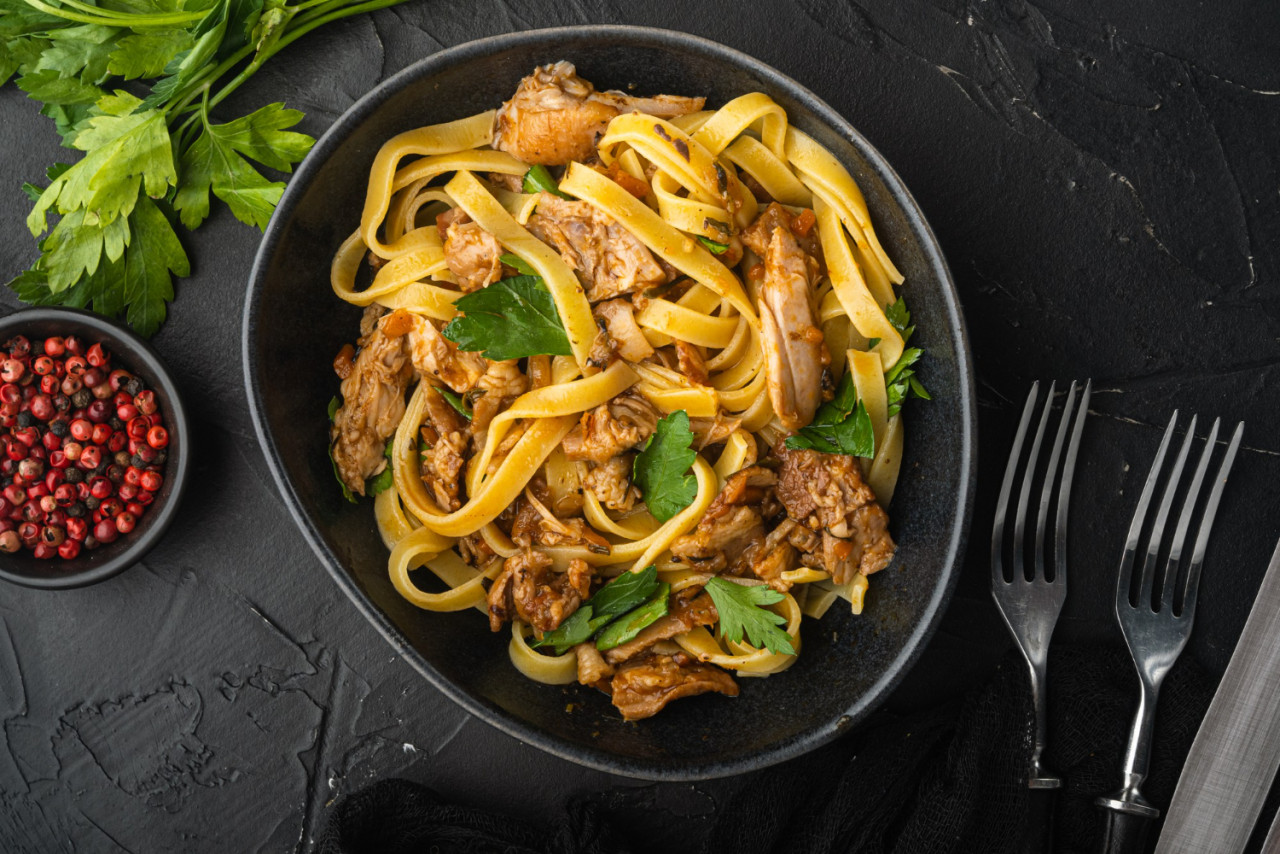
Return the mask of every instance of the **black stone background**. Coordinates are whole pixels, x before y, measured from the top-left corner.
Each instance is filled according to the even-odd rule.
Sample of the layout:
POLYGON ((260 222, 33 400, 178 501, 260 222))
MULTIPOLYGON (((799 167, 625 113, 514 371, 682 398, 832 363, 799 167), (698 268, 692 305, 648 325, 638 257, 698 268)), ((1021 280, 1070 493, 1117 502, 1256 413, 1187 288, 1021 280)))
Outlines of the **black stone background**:
MULTIPOLYGON (((1280 527, 1277 373, 1280 369, 1279 243, 1280 207, 1280 7, 1273 3, 873 0, 864 3, 536 2, 412 0, 405 5, 319 30, 280 55, 226 106, 226 115, 280 99, 308 114, 302 129, 315 135, 378 81, 439 48, 511 30, 583 23, 635 23, 685 30, 735 46, 795 77, 849 118, 902 174, 944 246, 966 311, 978 373, 981 449, 979 502, 967 561, 953 605, 919 665, 890 701, 890 709, 920 709, 986 680, 1009 644, 988 594, 988 536, 995 491, 1020 404, 1031 380, 1093 377, 1096 389, 1073 504, 1071 588, 1056 639, 1120 641, 1109 614, 1114 568, 1132 506, 1164 423, 1174 407, 1249 424, 1209 551, 1196 630, 1187 653, 1220 674, 1238 636, 1280 527)), ((335 587, 298 534, 266 473, 248 416, 239 361, 242 294, 259 236, 217 205, 210 221, 186 242, 195 264, 154 343, 172 366, 194 416, 197 447, 193 482, 173 531, 137 568, 89 590, 52 593, 0 587, 0 837, 4 851, 306 851, 338 797, 393 774, 421 781, 464 803, 497 805, 530 818, 545 815, 572 795, 590 791, 633 823, 636 841, 678 850, 696 841, 740 780, 656 786, 581 769, 522 745, 459 711, 405 666, 335 587)), ((34 104, 10 85, 0 91, 0 275, 9 278, 34 257, 20 185, 66 154, 34 104)))

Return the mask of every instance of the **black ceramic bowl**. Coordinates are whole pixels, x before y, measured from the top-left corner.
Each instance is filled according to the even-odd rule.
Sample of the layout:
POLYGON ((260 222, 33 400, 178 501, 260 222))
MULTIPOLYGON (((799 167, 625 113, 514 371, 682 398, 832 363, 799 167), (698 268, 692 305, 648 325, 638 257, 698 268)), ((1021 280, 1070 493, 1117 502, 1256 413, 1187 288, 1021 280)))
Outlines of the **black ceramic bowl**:
POLYGON ((138 376, 154 391, 170 437, 163 485, 131 534, 91 551, 83 550, 77 558, 69 561, 58 558, 39 560, 26 551, 0 555, 0 578, 30 587, 49 589, 81 587, 100 582, 133 565, 160 540, 174 518, 185 484, 189 463, 190 433, 184 410, 174 382, 156 352, 138 336, 97 315, 76 309, 26 309, 0 319, 0 344, 19 333, 32 340, 71 335, 79 336, 89 344, 99 342, 112 356, 112 364, 138 376))
POLYGON ((928 639, 950 595, 970 515, 975 454, 975 418, 971 364, 957 298, 941 253, 917 206, 889 165, 847 122, 800 85, 750 57, 706 40, 662 30, 610 26, 546 30, 495 37, 442 51, 394 76, 356 103, 323 137, 289 184, 263 240, 252 275, 244 320, 244 359, 249 400, 268 463, 301 529, 337 583, 409 663, 464 708, 515 737, 570 760, 614 773, 654 779, 685 780, 727 775, 771 764, 814 749, 858 721, 886 696, 928 639), (740 698, 704 697, 676 702, 656 717, 636 724, 624 723, 602 693, 581 686, 553 687, 526 680, 508 662, 508 633, 491 634, 485 619, 475 611, 447 614, 421 612, 397 595, 387 577, 387 552, 376 531, 370 502, 355 507, 342 499, 327 456, 326 404, 339 388, 330 364, 337 351, 356 336, 360 310, 343 304, 329 291, 329 259, 357 225, 370 165, 381 143, 404 129, 461 118, 499 105, 535 65, 568 58, 598 87, 705 96, 714 107, 744 92, 765 91, 784 107, 794 123, 841 157, 865 193, 878 233, 908 282, 917 344, 928 350, 920 373, 935 399, 908 404, 905 460, 892 514, 899 555, 893 566, 873 578, 865 612, 855 619, 841 607, 803 627, 803 653, 789 671, 765 680, 743 679, 740 698))

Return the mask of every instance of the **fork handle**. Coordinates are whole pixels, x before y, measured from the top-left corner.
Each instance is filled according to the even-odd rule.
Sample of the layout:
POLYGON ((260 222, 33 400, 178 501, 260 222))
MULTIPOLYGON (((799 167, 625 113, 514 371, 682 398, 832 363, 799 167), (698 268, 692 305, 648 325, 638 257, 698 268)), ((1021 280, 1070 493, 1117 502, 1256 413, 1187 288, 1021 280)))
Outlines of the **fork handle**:
POLYGON ((1144 851, 1151 820, 1149 816, 1142 816, 1105 808, 1106 824, 1099 854, 1140 854, 1144 851))
POLYGON ((1057 789, 1031 789, 1028 794, 1028 812, 1022 842, 1019 851, 1023 854, 1052 854, 1054 833, 1054 817, 1057 798, 1057 789))

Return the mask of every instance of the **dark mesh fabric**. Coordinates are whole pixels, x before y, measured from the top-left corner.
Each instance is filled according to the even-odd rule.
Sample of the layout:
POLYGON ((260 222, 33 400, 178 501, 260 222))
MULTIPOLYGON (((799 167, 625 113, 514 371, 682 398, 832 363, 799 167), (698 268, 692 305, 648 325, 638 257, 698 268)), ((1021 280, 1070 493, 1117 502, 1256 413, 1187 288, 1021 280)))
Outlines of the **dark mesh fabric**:
MULTIPOLYGON (((961 700, 915 715, 878 714, 850 736, 798 760, 747 775, 721 799, 711 824, 690 825, 688 850, 742 854, 996 854, 1024 851, 1023 831, 1032 802, 1022 782, 1029 750, 1031 711, 1025 667, 1016 653, 1010 653, 987 681, 961 700)), ((424 851, 577 854, 626 851, 627 823, 609 814, 598 794, 570 802, 554 824, 535 826, 508 816, 450 804, 428 789, 401 779, 378 783, 345 799, 336 807, 318 850, 323 854, 395 854, 424 851)), ((1095 854, 1103 822, 1093 799, 1118 787, 1121 759, 1139 686, 1124 648, 1058 646, 1050 660, 1050 742, 1045 764, 1065 778, 1065 788, 1054 798, 1054 849, 1061 854, 1095 854)), ((1144 792, 1155 805, 1165 808, 1217 682, 1188 658, 1173 668, 1161 694, 1151 770, 1144 792)))

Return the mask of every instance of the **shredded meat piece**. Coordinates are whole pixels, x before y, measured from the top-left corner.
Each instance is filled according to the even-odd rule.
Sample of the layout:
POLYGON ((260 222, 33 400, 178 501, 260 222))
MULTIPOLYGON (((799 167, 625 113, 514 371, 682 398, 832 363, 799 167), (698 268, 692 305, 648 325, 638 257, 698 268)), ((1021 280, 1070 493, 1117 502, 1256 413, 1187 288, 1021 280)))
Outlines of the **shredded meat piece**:
POLYGON ((594 641, 587 641, 576 646, 578 680, 582 685, 594 686, 614 675, 614 668, 607 663, 597 648, 594 641))
POLYGON ((611 549, 609 542, 580 517, 561 519, 555 516, 546 506, 547 497, 544 484, 535 480, 517 502, 518 506, 510 535, 513 542, 522 547, 527 547, 533 544, 545 546, 584 546, 593 553, 608 554, 611 549), (544 493, 540 498, 535 492, 544 493))
POLYGON ((572 63, 562 61, 540 67, 522 80, 513 98, 502 106, 496 116, 494 147, 507 152, 524 162, 533 164, 562 165, 574 160, 586 161, 595 153, 596 140, 604 133, 610 120, 623 112, 637 111, 664 118, 670 118, 702 109, 705 99, 662 95, 652 98, 636 98, 617 92, 597 92, 592 84, 578 76, 572 63))
POLYGON ((335 413, 331 430, 331 452, 339 476, 349 489, 360 495, 365 495, 365 480, 378 472, 386 463, 384 452, 387 440, 393 435, 405 411, 405 394, 412 372, 402 337, 388 337, 378 326, 378 313, 366 313, 361 325, 362 335, 358 341, 359 351, 340 387, 343 404, 335 413))
POLYGON ((597 333, 588 352, 587 364, 602 370, 617 360, 616 345, 610 336, 607 324, 601 319, 596 317, 597 333))
POLYGON ((656 411, 641 396, 625 391, 608 403, 595 408, 583 414, 580 424, 574 427, 563 441, 562 447, 569 460, 590 460, 602 464, 621 453, 642 443, 656 430, 658 418, 656 411))
POLYGON ((462 506, 463 473, 469 436, 468 426, 462 416, 456 412, 435 387, 428 385, 425 389, 425 420, 423 435, 430 447, 421 455, 420 474, 429 493, 443 512, 453 512, 462 506))
POLYGON ((654 350, 643 334, 635 318, 632 307, 625 299, 615 299, 602 302, 592 308, 598 320, 603 320, 616 351, 623 359, 633 362, 640 362, 653 355, 654 350))
POLYGON ((794 431, 810 423, 821 401, 821 379, 824 367, 829 363, 821 330, 816 325, 813 298, 805 257, 790 230, 776 228, 765 258, 765 277, 759 291, 762 340, 766 363, 768 392, 775 411, 785 428, 794 431))
POLYGON ((674 342, 678 361, 679 372, 692 383, 705 386, 710 384, 709 376, 704 359, 698 347, 685 341, 678 339, 674 342))
POLYGON ((472 403, 472 430, 478 448, 483 447, 489 425, 497 414, 508 407, 513 401, 528 390, 529 381, 519 368, 517 360, 490 361, 485 372, 478 380, 468 396, 472 403))
POLYGON ((782 462, 776 493, 792 519, 823 535, 820 545, 810 544, 801 562, 829 571, 836 582, 842 584, 852 580, 854 572, 869 575, 890 564, 896 547, 887 531, 888 516, 876 502, 874 493, 862 480, 860 467, 855 458, 840 454, 825 454, 808 450, 783 450, 780 454, 782 462))
POLYGON ((488 596, 488 605, 491 629, 498 632, 505 622, 517 617, 543 633, 555 630, 564 619, 571 615, 589 595, 593 571, 584 561, 573 559, 564 573, 553 571, 551 557, 539 551, 526 548, 505 561, 503 569, 491 586, 488 596))
POLYGON ((776 481, 776 476, 767 468, 752 466, 733 474, 710 505, 694 531, 675 539, 670 548, 673 556, 704 571, 717 571, 736 562, 751 545, 764 538, 765 532, 760 506, 776 481))
MULTIPOLYGON (((690 428, 697 438, 697 450, 725 441, 740 426, 743 421, 739 418, 727 418, 721 410, 715 418, 690 418, 690 428)), ((748 464, 753 463, 755 459, 754 454, 748 464)))
POLYGON ((613 458, 604 463, 594 465, 588 473, 582 484, 583 490, 592 495, 603 505, 609 509, 620 511, 630 511, 640 496, 639 490, 631 482, 631 478, 634 455, 624 454, 613 458))
POLYGON ((490 183, 500 188, 516 193, 523 193, 523 177, 517 174, 507 173, 491 172, 486 176, 490 183))
POLYGON ((587 202, 565 200, 546 192, 540 194, 536 213, 528 219, 528 229, 541 240, 559 251, 585 288, 588 300, 593 303, 632 293, 665 282, 666 274, 645 245, 614 220, 587 202))
POLYGON ((742 576, 753 575, 781 592, 786 592, 792 587, 790 583, 781 578, 781 573, 795 568, 798 562, 795 542, 810 543, 810 531, 789 518, 784 518, 764 538, 748 547, 734 567, 734 572, 742 576))
POLYGON ((458 350, 456 345, 442 336, 432 320, 416 314, 409 314, 412 324, 407 334, 413 366, 420 374, 438 379, 455 392, 461 393, 470 389, 487 370, 487 361, 477 353, 458 350))
POLYGON ((477 569, 485 567, 497 556, 479 531, 459 539, 457 543, 459 554, 467 564, 477 569))
POLYGON ((807 208, 795 217, 777 202, 769 204, 756 220, 741 233, 741 242, 761 259, 766 256, 775 230, 782 227, 795 237, 800 248, 805 254, 811 280, 818 281, 824 268, 821 245, 817 232, 813 231, 810 219, 814 213, 807 208))
POLYGON ((501 278, 503 266, 500 260, 503 250, 496 238, 476 223, 456 221, 447 228, 443 248, 446 265, 456 278, 461 289, 467 292, 478 290, 501 278))
POLYGON ((697 626, 710 626, 715 624, 719 616, 711 597, 699 588, 687 588, 672 598, 669 613, 642 630, 633 640, 604 652, 604 657, 611 665, 626 661, 656 644, 684 633, 697 626))
POLYGON ((628 722, 652 717, 674 699, 713 691, 732 697, 738 696, 739 688, 729 673, 714 666, 697 662, 683 652, 670 655, 653 654, 620 667, 611 682, 612 701, 628 722))

